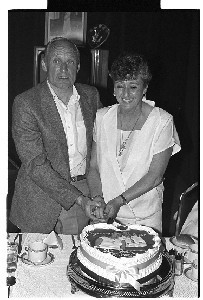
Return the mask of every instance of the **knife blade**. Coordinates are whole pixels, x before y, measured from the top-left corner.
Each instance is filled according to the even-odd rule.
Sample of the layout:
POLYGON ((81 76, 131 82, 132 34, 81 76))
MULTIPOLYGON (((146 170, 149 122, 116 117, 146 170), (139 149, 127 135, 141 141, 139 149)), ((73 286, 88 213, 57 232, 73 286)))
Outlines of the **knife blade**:
POLYGON ((22 233, 19 233, 19 237, 18 250, 18 254, 20 254, 22 250, 22 233))
POLYGON ((19 235, 19 234, 18 232, 14 239, 14 243, 15 242, 19 235))

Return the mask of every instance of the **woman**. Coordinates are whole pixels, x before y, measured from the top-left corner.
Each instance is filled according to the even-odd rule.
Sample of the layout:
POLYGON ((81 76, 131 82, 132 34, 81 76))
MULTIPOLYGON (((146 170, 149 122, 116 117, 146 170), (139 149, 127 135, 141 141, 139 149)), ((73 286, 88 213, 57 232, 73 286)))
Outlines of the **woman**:
POLYGON ((171 156, 181 150, 179 139, 173 121, 173 117, 161 108, 156 107, 154 102, 146 100, 145 96, 151 76, 147 63, 142 55, 126 53, 118 57, 113 63, 111 69, 111 77, 114 83, 114 94, 117 100, 118 104, 100 109, 97 113, 95 124, 94 141, 92 150, 91 165, 90 171, 88 177, 88 182, 91 194, 95 201, 101 201, 103 204, 101 208, 96 210, 95 216, 98 218, 116 218, 124 224, 139 224, 149 226, 161 232, 162 224, 163 176, 171 156), (104 201, 106 205, 104 209, 104 201))

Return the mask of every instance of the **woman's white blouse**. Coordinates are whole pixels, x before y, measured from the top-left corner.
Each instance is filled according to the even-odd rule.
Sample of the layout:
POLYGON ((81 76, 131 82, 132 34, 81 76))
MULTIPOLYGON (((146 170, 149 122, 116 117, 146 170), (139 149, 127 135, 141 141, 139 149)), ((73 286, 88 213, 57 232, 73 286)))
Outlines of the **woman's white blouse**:
MULTIPOLYGON (((100 173, 103 195, 106 203, 121 194, 138 181, 148 172, 153 156, 165 150, 170 147, 173 147, 172 155, 176 153, 181 149, 178 135, 174 124, 172 115, 160 108, 154 107, 141 129, 133 132, 128 142, 127 147, 124 151, 121 157, 117 157, 118 148, 117 111, 119 104, 115 105, 98 110, 95 122, 94 131, 94 140, 97 145, 97 161, 100 173)), ((163 184, 160 185, 130 202, 128 205, 122 206, 118 213, 118 218, 125 218, 134 219, 135 217, 139 219, 146 218, 161 210, 163 194, 163 184)), ((153 106, 152 101, 145 101, 153 106)))

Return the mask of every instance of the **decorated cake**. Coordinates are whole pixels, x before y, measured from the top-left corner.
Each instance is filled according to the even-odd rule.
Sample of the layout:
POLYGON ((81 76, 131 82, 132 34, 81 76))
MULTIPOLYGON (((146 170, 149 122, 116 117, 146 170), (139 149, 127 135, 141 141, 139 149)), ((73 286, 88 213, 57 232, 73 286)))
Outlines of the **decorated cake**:
POLYGON ((152 229, 148 227, 139 225, 119 226, 115 226, 112 224, 101 223, 87 226, 83 230, 80 236, 80 246, 77 250, 77 256, 80 267, 83 272, 92 279, 101 281, 114 283, 120 285, 125 284, 130 285, 139 291, 142 284, 155 276, 157 271, 162 264, 161 243, 159 235, 152 229))

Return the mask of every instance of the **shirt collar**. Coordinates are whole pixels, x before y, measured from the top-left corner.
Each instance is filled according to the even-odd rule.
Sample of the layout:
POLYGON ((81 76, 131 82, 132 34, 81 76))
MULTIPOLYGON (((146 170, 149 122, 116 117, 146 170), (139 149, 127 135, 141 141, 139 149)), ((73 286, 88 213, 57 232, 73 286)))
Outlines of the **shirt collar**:
POLYGON ((77 91, 75 86, 73 84, 73 95, 71 96, 68 104, 70 104, 78 102, 80 98, 80 96, 77 91))
MULTIPOLYGON (((72 96, 71 96, 67 106, 72 105, 73 105, 79 101, 80 97, 80 96, 77 91, 75 86, 73 84, 73 92, 72 96)), ((51 86, 47 78, 47 83, 50 91, 52 95, 54 98, 55 99, 59 100, 63 103, 58 97, 57 95, 51 86)))

